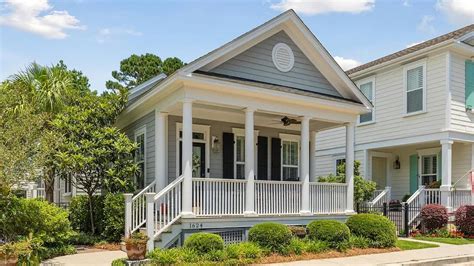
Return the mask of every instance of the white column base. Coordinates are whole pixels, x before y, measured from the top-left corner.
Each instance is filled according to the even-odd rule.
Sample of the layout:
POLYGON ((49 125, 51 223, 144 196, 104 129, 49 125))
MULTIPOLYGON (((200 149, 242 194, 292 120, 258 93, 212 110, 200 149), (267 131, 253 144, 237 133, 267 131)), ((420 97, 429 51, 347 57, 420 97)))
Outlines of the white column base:
POLYGON ((311 211, 307 210, 302 210, 299 212, 300 216, 312 216, 313 214, 311 211))
POLYGON ((194 218, 197 216, 192 212, 181 212, 181 216, 184 218, 194 218))
POLYGON ((244 216, 247 217, 258 217, 259 215, 254 211, 244 211, 244 216))
POLYGON ((344 214, 347 215, 353 215, 358 214, 353 210, 345 210, 344 214))
POLYGON ((440 188, 441 200, 441 204, 446 208, 448 212, 452 212, 453 210, 451 202, 451 186, 449 185, 441 185, 440 188))

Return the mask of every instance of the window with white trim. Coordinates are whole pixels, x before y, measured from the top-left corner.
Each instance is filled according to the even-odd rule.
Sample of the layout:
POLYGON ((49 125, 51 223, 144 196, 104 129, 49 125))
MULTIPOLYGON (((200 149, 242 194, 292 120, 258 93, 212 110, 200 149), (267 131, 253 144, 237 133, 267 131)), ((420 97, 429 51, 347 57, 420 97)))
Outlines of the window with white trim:
POLYGON ((72 178, 73 177, 69 176, 64 179, 64 193, 71 193, 72 191, 72 178))
MULTIPOLYGON (((360 90, 369 101, 374 105, 375 105, 375 83, 373 77, 372 79, 363 81, 359 84, 359 88, 360 90)), ((374 110, 373 110, 369 113, 360 115, 359 118, 359 124, 361 124, 370 123, 375 121, 374 116, 374 110)))
POLYGON ((236 171, 235 176, 236 179, 245 179, 245 138, 244 136, 236 135, 235 138, 235 167, 236 171))
POLYGON ((406 113, 409 114, 414 113, 421 112, 425 111, 425 97, 426 83, 425 85, 426 78, 425 65, 426 64, 422 63, 405 68, 405 77, 406 99, 406 113))
POLYGON ((436 181, 437 181, 438 169, 438 164, 437 155, 433 154, 431 155, 423 155, 421 158, 422 162, 421 181, 422 185, 423 185, 427 186, 436 181))
POLYGON ((295 181, 299 180, 299 141, 293 140, 282 140, 282 179, 285 181, 295 181))
POLYGON ((338 176, 346 173, 344 173, 344 172, 340 170, 340 166, 345 164, 345 158, 338 158, 337 160, 336 158, 335 165, 335 174, 338 176))
POLYGON ((146 139, 145 134, 146 130, 145 128, 141 128, 136 131, 135 132, 135 142, 136 142, 138 146, 135 152, 135 156, 134 157, 135 161, 138 166, 139 170, 137 174, 135 176, 135 184, 136 184, 138 188, 144 188, 145 186, 145 180, 146 172, 145 174, 146 168, 145 170, 146 164, 146 150, 145 143, 146 139))

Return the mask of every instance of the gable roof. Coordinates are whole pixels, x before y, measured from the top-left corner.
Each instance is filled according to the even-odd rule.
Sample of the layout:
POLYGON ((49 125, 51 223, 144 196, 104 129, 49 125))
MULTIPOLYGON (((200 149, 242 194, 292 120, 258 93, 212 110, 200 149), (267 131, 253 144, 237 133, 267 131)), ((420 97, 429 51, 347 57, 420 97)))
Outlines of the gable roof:
POLYGON ((350 75, 365 69, 387 62, 405 55, 407 55, 426 48, 430 47, 448 40, 453 40, 458 38, 470 32, 474 32, 474 24, 469 25, 451 32, 421 43, 407 48, 388 55, 375 60, 356 67, 346 71, 347 74, 350 75))

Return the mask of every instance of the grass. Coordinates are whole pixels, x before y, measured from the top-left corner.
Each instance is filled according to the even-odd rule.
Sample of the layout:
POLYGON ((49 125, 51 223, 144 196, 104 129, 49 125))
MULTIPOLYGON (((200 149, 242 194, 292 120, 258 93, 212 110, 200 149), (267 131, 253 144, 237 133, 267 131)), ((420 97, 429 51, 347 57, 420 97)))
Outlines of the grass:
POLYGON ((414 238, 417 239, 427 241, 442 243, 447 244, 457 245, 474 244, 474 239, 458 238, 450 238, 436 237, 418 236, 414 238))
POLYGON ((433 244, 424 243, 406 240, 397 240, 396 247, 397 247, 402 250, 408 250, 421 249, 428 248, 439 247, 439 245, 433 244))

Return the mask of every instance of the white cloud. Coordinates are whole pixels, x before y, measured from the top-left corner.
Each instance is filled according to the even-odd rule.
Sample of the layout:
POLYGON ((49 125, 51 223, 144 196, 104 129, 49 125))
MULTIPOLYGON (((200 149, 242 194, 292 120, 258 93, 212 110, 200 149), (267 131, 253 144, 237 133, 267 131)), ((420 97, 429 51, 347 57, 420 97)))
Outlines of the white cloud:
POLYGON ((49 5, 48 0, 37 0, 33 1, 23 0, 6 0, 4 5, 6 10, 10 10, 10 13, 0 16, 0 25, 10 26, 25 31, 35 33, 47 38, 56 39, 62 39, 68 36, 65 32, 65 30, 78 29, 84 29, 85 27, 80 25, 80 21, 66 11, 61 11, 53 10, 53 6, 49 5))
POLYGON ((345 58, 337 56, 334 57, 334 58, 336 62, 340 65, 343 70, 348 70, 358 66, 361 65, 361 62, 357 61, 357 60, 345 58))
POLYGON ((97 40, 99 43, 103 43, 111 39, 115 36, 125 35, 136 36, 142 36, 143 34, 142 32, 136 31, 132 29, 116 28, 104 28, 100 29, 97 36, 97 40))
POLYGON ((410 3, 409 0, 402 0, 402 2, 403 6, 408 7, 412 5, 410 3))
POLYGON ((326 13, 336 12, 355 13, 359 13, 372 10, 375 4, 375 0, 280 0, 280 2, 271 5, 271 8, 280 11, 285 11, 289 9, 294 9, 296 12, 304 14, 311 15, 326 13))
POLYGON ((438 0, 437 5, 436 3, 436 8, 446 15, 451 23, 463 25, 464 24, 469 24, 474 23, 474 0, 438 0))
POLYGON ((417 26, 417 30, 424 32, 433 34, 434 32, 435 34, 435 29, 431 22, 433 22, 435 18, 434 17, 429 15, 424 15, 426 16, 423 16, 420 22, 417 26))

